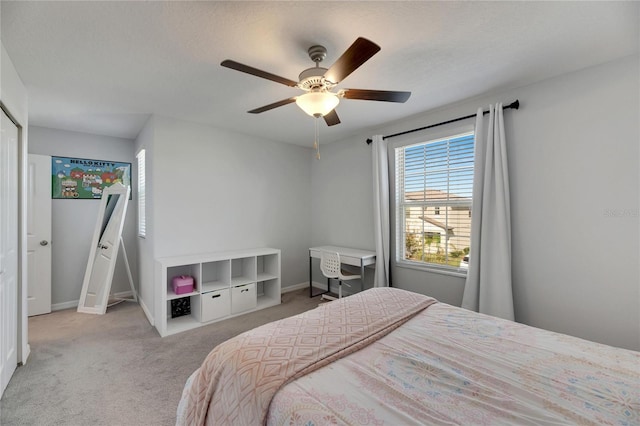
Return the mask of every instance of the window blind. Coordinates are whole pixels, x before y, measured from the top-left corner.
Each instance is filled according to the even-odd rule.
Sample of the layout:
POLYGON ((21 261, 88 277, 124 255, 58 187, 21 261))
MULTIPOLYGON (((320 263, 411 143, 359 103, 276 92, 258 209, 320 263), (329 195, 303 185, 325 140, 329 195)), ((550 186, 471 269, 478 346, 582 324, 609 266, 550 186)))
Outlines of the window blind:
POLYGON ((474 161, 474 133, 471 132, 401 147, 395 148, 396 194, 396 234, 397 260, 426 263, 444 267, 460 268, 462 259, 468 252, 470 245, 471 213, 473 185, 474 161))
POLYGON ((141 149, 137 155, 138 167, 138 236, 142 237, 146 237, 146 172, 145 149, 141 149))

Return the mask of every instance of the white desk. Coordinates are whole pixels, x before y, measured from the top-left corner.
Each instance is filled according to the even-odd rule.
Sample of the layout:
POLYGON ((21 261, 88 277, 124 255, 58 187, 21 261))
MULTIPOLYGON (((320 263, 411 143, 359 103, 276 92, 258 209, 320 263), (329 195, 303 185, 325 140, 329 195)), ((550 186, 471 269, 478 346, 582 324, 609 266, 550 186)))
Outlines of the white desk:
POLYGON ((336 246, 318 246, 309 249, 309 272, 310 298, 324 293, 313 294, 312 277, 312 258, 321 258, 321 254, 323 251, 328 252, 336 252, 339 254, 341 263, 343 264, 360 267, 361 282, 364 283, 365 270, 365 266, 375 264, 376 257, 376 253, 372 251, 336 246))

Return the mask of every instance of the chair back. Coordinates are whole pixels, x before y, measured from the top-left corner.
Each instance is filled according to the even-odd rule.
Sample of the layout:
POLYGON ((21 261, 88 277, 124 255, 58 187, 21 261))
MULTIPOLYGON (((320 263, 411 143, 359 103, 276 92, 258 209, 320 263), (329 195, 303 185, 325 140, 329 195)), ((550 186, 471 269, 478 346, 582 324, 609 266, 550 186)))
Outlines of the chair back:
POLYGON ((327 252, 323 251, 321 254, 320 268, 324 276, 328 278, 339 278, 341 270, 341 264, 339 254, 335 252, 327 252))

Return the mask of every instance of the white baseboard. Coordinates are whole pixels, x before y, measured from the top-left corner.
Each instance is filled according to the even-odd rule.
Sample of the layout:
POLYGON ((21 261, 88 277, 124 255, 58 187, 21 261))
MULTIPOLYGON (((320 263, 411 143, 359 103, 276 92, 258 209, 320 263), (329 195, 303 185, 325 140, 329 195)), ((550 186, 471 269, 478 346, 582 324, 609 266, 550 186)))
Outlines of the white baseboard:
POLYGON ((22 357, 21 361, 20 361, 22 365, 25 365, 26 364, 30 354, 31 350, 30 346, 28 343, 23 349, 22 357))
POLYGON ((130 290, 127 291, 115 293, 112 296, 117 299, 121 299, 132 298, 133 296, 133 292, 130 290))
POLYGON ((138 301, 144 312, 151 326, 155 326, 153 316, 148 308, 144 302, 140 297, 138 297, 138 301))
POLYGON ((281 293, 286 293, 299 290, 304 288, 308 288, 309 284, 308 282, 304 282, 290 286, 284 287, 281 288, 281 293))
MULTIPOLYGON (((285 293, 299 290, 305 288, 309 289, 309 282, 301 282, 303 283, 296 284, 294 285, 281 288, 281 293, 285 293)), ((326 288, 326 284, 322 284, 317 282, 313 282, 313 287, 316 287, 322 289, 322 288, 326 288)))
POLYGON ((52 303, 51 308, 52 312, 55 311, 63 310, 73 308, 77 308, 79 301, 80 300, 77 300, 73 301, 65 302, 53 304, 52 303))
MULTIPOLYGON (((79 299, 77 300, 59 303, 53 304, 52 303, 51 308, 52 312, 66 309, 77 308, 79 303, 79 299)), ((115 293, 112 296, 115 298, 121 299, 132 298, 133 294, 131 290, 115 293)))

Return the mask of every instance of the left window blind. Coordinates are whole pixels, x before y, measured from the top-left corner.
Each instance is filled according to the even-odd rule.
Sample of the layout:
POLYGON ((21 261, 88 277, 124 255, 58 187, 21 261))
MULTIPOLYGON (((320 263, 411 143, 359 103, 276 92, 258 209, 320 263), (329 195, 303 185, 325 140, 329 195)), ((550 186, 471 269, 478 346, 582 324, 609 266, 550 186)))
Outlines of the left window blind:
POLYGON ((146 172, 145 149, 141 149, 137 155, 138 169, 138 219, 138 237, 146 237, 146 172))

